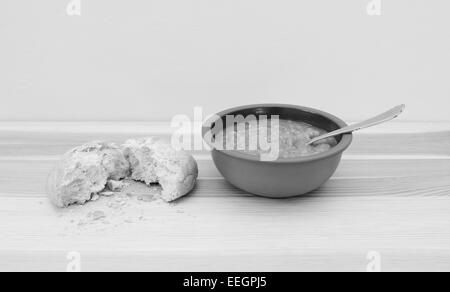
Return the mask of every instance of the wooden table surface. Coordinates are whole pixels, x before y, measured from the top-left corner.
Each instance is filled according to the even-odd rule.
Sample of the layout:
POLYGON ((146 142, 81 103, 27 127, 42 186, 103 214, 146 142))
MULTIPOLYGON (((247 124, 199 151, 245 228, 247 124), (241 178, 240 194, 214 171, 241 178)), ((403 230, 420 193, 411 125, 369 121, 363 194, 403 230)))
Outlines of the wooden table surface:
POLYGON ((132 202, 116 215, 101 201, 62 210, 53 208, 46 198, 45 183, 47 175, 59 156, 70 148, 90 140, 103 139, 120 143, 128 138, 155 135, 168 137, 173 129, 163 123, 34 123, 4 122, 0 125, 0 271, 64 271, 75 262, 83 271, 116 270, 151 271, 364 271, 375 263, 384 271, 450 271, 450 123, 393 123, 357 134, 334 177, 319 190, 306 196, 284 200, 272 200, 252 196, 229 185, 216 170, 207 152, 199 151, 193 153, 198 160, 200 175, 197 187, 191 195, 171 205, 152 202, 132 202), (95 210, 104 211, 111 222, 97 221, 84 224, 82 219, 95 210))

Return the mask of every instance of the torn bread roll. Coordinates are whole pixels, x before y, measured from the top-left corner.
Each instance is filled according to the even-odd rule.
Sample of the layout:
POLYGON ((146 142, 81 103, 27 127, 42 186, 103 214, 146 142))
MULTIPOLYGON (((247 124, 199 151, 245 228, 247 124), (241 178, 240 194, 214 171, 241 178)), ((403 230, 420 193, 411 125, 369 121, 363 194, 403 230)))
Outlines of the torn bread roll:
POLYGON ((119 180, 125 178, 129 175, 130 166, 121 149, 114 144, 97 141, 95 141, 73 149, 64 155, 50 174, 47 183, 47 192, 52 202, 57 206, 62 208, 74 204, 83 204, 90 200, 95 195, 104 190, 108 180, 119 180))
POLYGON ((153 138, 127 140, 122 149, 113 144, 102 142, 92 142, 76 148, 65 154, 50 174, 47 183, 47 191, 52 202, 57 206, 62 208, 75 204, 82 204, 95 199, 99 195, 105 194, 105 190, 115 191, 126 186, 120 180, 131 176, 131 179, 144 182, 149 185, 153 183, 160 183, 162 190, 161 198, 168 202, 173 201, 187 194, 194 188, 198 173, 198 167, 194 158, 185 152, 174 150, 169 143, 153 138))
POLYGON ((134 139, 126 141, 123 147, 124 154, 126 158, 130 163, 131 177, 134 180, 145 182, 146 184, 159 183, 162 189, 162 199, 168 202, 173 201, 187 194, 194 188, 196 180, 198 176, 198 167, 194 158, 184 151, 178 151, 173 149, 169 143, 159 139, 153 138, 145 138, 141 139, 134 139))

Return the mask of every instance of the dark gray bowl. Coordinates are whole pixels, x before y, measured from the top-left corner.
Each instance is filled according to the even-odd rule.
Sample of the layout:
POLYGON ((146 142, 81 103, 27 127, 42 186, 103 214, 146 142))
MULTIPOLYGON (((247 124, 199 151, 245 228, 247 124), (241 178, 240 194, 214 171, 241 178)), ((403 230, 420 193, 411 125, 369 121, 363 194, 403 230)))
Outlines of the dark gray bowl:
MULTIPOLYGON (((336 137, 339 143, 329 151, 315 155, 298 158, 287 158, 274 161, 260 161, 259 157, 236 151, 212 149, 212 157, 216 166, 225 179, 233 185, 243 190, 256 195, 273 198, 284 198, 303 195, 319 188, 334 174, 341 160, 342 153, 349 147, 352 141, 352 134, 347 134, 336 137)), ((241 115, 245 116, 252 115, 279 115, 280 119, 285 119, 305 122, 330 132, 338 129, 347 126, 342 120, 328 113, 315 109, 291 105, 277 104, 260 104, 239 107, 226 110, 217 114, 216 120, 211 120, 203 126, 202 132, 203 138, 212 129, 211 125, 220 118, 225 126, 225 116, 230 115, 241 115)))

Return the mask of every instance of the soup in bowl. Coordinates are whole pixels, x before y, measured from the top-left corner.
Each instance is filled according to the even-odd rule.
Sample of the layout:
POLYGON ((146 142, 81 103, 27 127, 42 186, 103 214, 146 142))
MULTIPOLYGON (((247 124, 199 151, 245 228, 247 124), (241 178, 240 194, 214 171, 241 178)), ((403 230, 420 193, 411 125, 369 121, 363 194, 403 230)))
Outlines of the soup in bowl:
POLYGON ((304 122, 290 120, 286 120, 273 117, 267 121, 261 122, 256 118, 254 122, 250 121, 244 121, 233 123, 227 126, 215 135, 215 139, 221 138, 224 146, 223 150, 234 150, 242 153, 260 157, 263 155, 269 155, 275 148, 277 153, 273 156, 274 160, 281 158, 295 158, 313 155, 325 152, 337 145, 337 140, 333 137, 321 140, 313 144, 307 145, 311 140, 327 133, 327 131, 304 122), (263 145, 269 145, 265 148, 263 145))
POLYGON ((323 140, 311 145, 306 145, 310 140, 320 135, 345 127, 346 123, 331 114, 315 109, 291 105, 275 104, 262 104, 234 108, 218 113, 204 124, 202 132, 205 141, 211 145, 212 158, 216 166, 225 179, 233 185, 252 194, 274 198, 280 198, 291 197, 306 194, 322 186, 335 172, 341 160, 342 153, 350 146, 352 139, 352 134, 347 134, 323 140))

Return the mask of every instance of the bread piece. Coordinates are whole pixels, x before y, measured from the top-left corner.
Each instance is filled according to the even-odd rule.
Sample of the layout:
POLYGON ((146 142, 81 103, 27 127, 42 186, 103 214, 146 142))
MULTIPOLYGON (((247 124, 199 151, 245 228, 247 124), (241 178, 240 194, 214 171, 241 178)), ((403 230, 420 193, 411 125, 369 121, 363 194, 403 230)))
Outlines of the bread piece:
POLYGON ((145 182, 146 184, 159 183, 162 188, 162 198, 169 203, 187 194, 194 188, 196 180, 198 176, 198 167, 194 158, 184 151, 177 151, 173 149, 169 143, 159 139, 153 138, 144 138, 142 139, 136 139, 128 140, 123 146, 125 156, 130 163, 131 171, 131 178, 135 180, 145 182))
POLYGON ((47 191, 52 202, 57 206, 62 208, 74 204, 83 204, 92 199, 92 196, 104 190, 108 180, 119 180, 128 176, 129 172, 129 163, 125 158, 120 148, 111 143, 95 141, 73 149, 64 155, 50 174, 47 183, 47 191))

